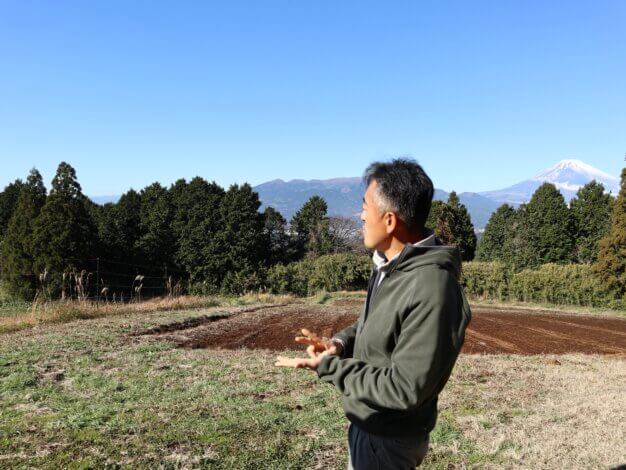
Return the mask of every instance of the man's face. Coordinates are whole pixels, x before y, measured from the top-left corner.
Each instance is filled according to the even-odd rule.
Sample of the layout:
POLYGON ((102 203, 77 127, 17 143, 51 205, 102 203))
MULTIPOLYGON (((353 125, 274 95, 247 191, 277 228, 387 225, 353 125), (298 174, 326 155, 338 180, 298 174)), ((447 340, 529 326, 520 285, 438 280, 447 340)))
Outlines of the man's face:
POLYGON ((381 213, 379 209, 377 198, 375 193, 377 185, 376 181, 372 180, 367 189, 363 198, 363 203, 361 215, 364 244, 366 248, 384 251, 390 235, 389 230, 389 226, 387 219, 390 213, 381 213))

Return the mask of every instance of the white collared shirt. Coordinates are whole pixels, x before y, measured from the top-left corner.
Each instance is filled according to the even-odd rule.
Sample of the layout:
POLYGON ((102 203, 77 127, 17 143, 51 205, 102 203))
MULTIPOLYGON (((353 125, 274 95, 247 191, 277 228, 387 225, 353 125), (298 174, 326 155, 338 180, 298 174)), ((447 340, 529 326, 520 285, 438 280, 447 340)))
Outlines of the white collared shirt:
MULTIPOLYGON (((372 258, 377 270, 381 270, 381 275, 380 275, 378 283, 376 287, 381 283, 386 273, 384 268, 388 266, 391 262, 399 256, 400 252, 397 253, 391 260, 387 260, 384 254, 376 250, 373 254, 372 258)), ((411 245, 414 246, 436 246, 436 240, 435 233, 431 232, 429 236, 411 245)))

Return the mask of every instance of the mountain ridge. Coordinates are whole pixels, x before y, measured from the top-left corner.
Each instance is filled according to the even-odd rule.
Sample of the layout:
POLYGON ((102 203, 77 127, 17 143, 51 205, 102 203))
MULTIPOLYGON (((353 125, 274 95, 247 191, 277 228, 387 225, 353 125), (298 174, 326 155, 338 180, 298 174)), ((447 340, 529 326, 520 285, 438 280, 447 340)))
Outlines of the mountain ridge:
MULTIPOLYGON (((546 181, 554 184, 561 192, 568 203, 575 195, 577 190, 594 179, 604 185, 606 190, 616 196, 619 190, 619 179, 576 159, 563 159, 551 167, 544 170, 532 177, 508 187, 490 191, 458 193, 460 200, 467 208, 477 231, 482 231, 491 214, 501 205, 505 203, 515 206, 528 202, 537 188, 546 181)), ((358 218, 361 210, 361 200, 364 189, 361 177, 337 177, 328 179, 317 179, 307 180, 298 178, 287 181, 277 178, 252 187, 257 192, 262 203, 260 210, 271 205, 289 220, 302 205, 312 196, 318 195, 324 198, 328 205, 328 216, 340 216, 358 218)), ((120 196, 100 196, 90 198, 97 203, 115 202, 120 196)), ((447 200, 449 192, 435 188, 434 200, 447 200)))

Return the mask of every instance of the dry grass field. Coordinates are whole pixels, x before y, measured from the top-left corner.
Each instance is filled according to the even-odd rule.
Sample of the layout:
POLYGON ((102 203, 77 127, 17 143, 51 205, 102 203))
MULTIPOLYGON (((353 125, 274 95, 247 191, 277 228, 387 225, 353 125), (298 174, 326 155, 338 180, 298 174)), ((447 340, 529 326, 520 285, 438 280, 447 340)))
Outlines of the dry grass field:
MULTIPOLYGON (((336 390, 319 382, 311 371, 273 368, 276 354, 299 355, 296 344, 288 350, 270 345, 244 346, 240 343, 192 343, 197 337, 224 339, 226 331, 236 332, 253 317, 270 320, 291 309, 300 312, 302 323, 328 314, 354 316, 357 302, 325 297, 306 301, 268 298, 224 302, 217 306, 184 310, 154 308, 54 322, 34 322, 36 326, 0 335, 0 468, 76 468, 110 467, 152 468, 343 468, 346 463, 346 424, 336 390)), ((610 468, 626 463, 626 357, 621 354, 514 354, 484 351, 480 354, 462 354, 448 385, 441 396, 441 413, 424 468, 610 468)), ((279 335, 286 345, 292 342, 283 331, 261 333, 264 337, 279 335)), ((305 327, 289 317, 291 328, 305 327)), ((257 329, 246 334, 254 344, 257 329)))

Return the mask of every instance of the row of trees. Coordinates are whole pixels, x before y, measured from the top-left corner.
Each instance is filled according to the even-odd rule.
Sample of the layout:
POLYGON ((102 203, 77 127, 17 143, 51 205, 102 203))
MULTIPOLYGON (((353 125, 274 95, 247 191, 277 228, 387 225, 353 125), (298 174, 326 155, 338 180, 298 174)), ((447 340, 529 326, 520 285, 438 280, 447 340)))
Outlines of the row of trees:
MULTIPOLYGON (((25 182, 17 181, 9 185, 0 195, 0 278, 11 295, 31 300, 44 282, 51 295, 60 295, 71 272, 94 270, 94 264, 87 261, 99 258, 118 263, 114 273, 106 281, 110 284, 129 284, 144 267, 163 268, 163 273, 176 273, 188 285, 208 292, 238 290, 242 279, 255 278, 257 273, 273 265, 336 252, 354 250, 359 245, 357 224, 351 220, 327 217, 327 205, 322 198, 315 196, 305 203, 288 224, 284 217, 270 206, 261 214, 259 197, 248 184, 234 185, 226 190, 197 176, 188 182, 181 178, 167 189, 157 182, 139 191, 129 190, 116 202, 98 206, 84 196, 74 169, 64 161, 59 165, 48 195, 39 171, 33 169, 25 182)), ((107 286, 103 282, 98 291, 107 286)))
POLYGON ((604 192, 603 184, 592 181, 579 190, 568 206, 559 190, 553 184, 545 183, 536 190, 529 202, 515 209, 507 204, 500 206, 492 215, 487 225, 477 253, 477 259, 481 261, 499 260, 517 268, 533 267, 547 263, 574 263, 591 264, 597 260, 599 240, 610 230, 613 198, 604 192))
POLYGON ((621 189, 616 199, 606 193, 602 184, 592 181, 581 188, 568 206, 562 195, 553 184, 545 183, 536 190, 529 202, 515 209, 507 204, 500 206, 491 216, 477 251, 477 259, 481 261, 500 261, 517 272, 527 268, 534 268, 549 263, 565 264, 569 263, 591 265, 595 274, 619 297, 626 295, 626 167, 621 174, 621 189))
MULTIPOLYGON (((100 276, 90 281, 99 294, 104 287, 150 288, 150 283, 173 286, 172 275, 188 289, 206 292, 238 292, 265 286, 270 268, 334 253, 351 252, 366 253, 362 245, 358 225, 354 220, 328 217, 326 201, 317 196, 310 198, 289 222, 271 206, 261 213, 259 197, 248 184, 233 185, 227 190, 200 177, 187 181, 181 178, 168 188, 155 183, 139 191, 129 190, 116 202, 98 206, 84 196, 73 168, 63 161, 59 166, 48 195, 39 171, 33 169, 25 182, 15 180, 0 195, 0 278, 5 288, 18 297, 31 300, 43 286, 53 296, 64 293, 68 283, 89 283, 80 274, 95 271, 94 258, 116 263, 104 280, 100 276), (146 266, 159 271, 152 276, 145 272, 146 266)), ((434 201, 427 223, 444 243, 459 246, 464 261, 471 261, 475 256, 482 261, 501 261, 516 271, 549 263, 592 263, 597 273, 612 286, 626 285, 626 175, 622 173, 622 189, 616 201, 606 194, 601 184, 592 182, 581 189, 568 207, 559 191, 552 184, 544 184, 535 192, 530 202, 515 209, 505 204, 493 214, 478 245, 469 213, 453 191, 446 202, 434 201)))

